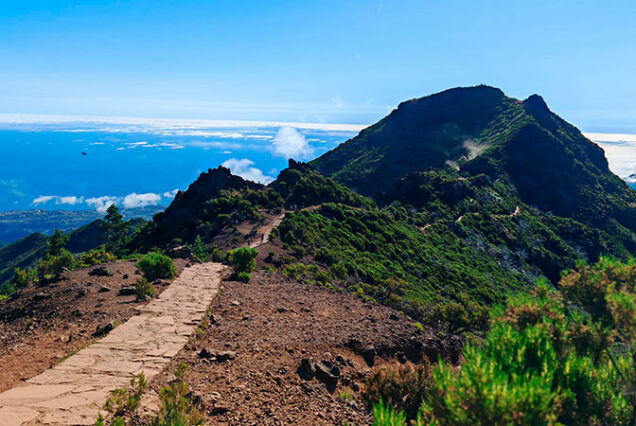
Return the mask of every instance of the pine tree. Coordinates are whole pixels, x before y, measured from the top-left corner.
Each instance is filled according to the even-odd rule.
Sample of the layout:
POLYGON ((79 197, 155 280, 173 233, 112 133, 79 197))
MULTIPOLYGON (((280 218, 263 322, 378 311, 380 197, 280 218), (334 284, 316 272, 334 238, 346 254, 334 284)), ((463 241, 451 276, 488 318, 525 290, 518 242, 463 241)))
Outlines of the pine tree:
POLYGON ((101 225, 104 231, 106 239, 106 250, 113 253, 117 253, 121 248, 125 240, 127 224, 123 219, 123 215, 119 211, 118 207, 114 204, 111 204, 107 210, 104 218, 105 222, 101 225))
POLYGON ((48 246, 47 255, 51 256, 55 256, 59 255, 64 247, 68 241, 68 236, 64 235, 62 231, 56 228, 54 233, 52 237, 48 240, 48 246))

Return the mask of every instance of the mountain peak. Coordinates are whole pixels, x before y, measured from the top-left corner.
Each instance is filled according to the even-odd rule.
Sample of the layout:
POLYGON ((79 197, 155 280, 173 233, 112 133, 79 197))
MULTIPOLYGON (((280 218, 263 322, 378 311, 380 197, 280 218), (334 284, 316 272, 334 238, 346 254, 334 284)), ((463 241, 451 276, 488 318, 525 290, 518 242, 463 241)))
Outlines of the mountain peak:
POLYGON ((539 112, 549 113, 550 111, 545 100, 541 96, 537 94, 533 94, 523 101, 523 103, 527 110, 534 112, 539 112))

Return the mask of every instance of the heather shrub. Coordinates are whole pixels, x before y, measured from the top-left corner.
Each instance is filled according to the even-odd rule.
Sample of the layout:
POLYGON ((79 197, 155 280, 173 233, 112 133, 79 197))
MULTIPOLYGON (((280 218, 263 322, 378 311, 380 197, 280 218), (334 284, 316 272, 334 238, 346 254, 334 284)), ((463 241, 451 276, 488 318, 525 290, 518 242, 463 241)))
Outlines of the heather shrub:
POLYGON ((147 279, 143 277, 136 279, 135 287, 136 295, 138 300, 143 300, 147 296, 154 298, 156 294, 157 290, 153 285, 149 283, 147 279))
POLYGON ((255 269, 256 266, 255 259, 258 254, 258 250, 253 248, 245 247, 242 247, 232 250, 228 253, 228 260, 230 264, 233 268, 236 273, 244 272, 248 273, 255 269))
POLYGON ((153 281, 157 279, 166 279, 173 278, 176 273, 176 269, 171 258, 165 255, 156 252, 152 252, 143 256, 136 265, 142 272, 148 281, 153 281))
POLYGON ((66 269, 72 269, 75 264, 75 259, 69 251, 65 249, 60 249, 59 253, 56 255, 47 254, 45 258, 39 260, 37 266, 38 278, 43 279, 52 279, 58 276, 66 269))

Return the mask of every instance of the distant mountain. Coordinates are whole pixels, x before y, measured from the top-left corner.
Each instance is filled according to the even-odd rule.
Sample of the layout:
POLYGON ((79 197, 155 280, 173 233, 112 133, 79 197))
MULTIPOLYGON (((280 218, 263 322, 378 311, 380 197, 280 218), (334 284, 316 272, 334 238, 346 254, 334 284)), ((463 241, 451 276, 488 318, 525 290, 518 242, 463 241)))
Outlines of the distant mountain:
MULTIPOLYGON (((62 210, 55 211, 49 210, 28 210, 24 211, 14 211, 0 212, 0 247, 23 238, 28 235, 34 233, 40 233, 51 236, 55 229, 58 228, 64 232, 69 232, 98 219, 102 219, 103 215, 93 210, 66 211, 62 210)), ((151 206, 147 207, 130 209, 123 209, 122 213, 127 219, 138 218, 149 220, 157 213, 163 210, 165 206, 151 206)))
POLYGON ((636 200, 636 194, 619 178, 610 172, 602 149, 582 135, 580 131, 550 111, 543 99, 535 94, 523 102, 506 96, 501 90, 487 86, 452 89, 429 96, 404 102, 389 115, 357 136, 311 162, 320 172, 364 195, 386 202, 399 199, 400 180, 412 173, 443 171, 465 178, 482 174, 509 186, 523 202, 559 216, 577 219, 584 223, 605 228, 615 221, 631 231, 636 230, 636 210, 632 205, 636 200))
MULTIPOLYGON (((0 286, 13 277, 13 272, 16 267, 25 268, 34 266, 40 258, 44 257, 50 237, 39 233, 33 233, 17 241, 0 248, 0 286)), ((105 243, 105 239, 101 226, 104 220, 98 219, 90 223, 68 233, 69 240, 65 246, 70 252, 75 254, 91 250, 105 243)), ((145 219, 137 218, 129 221, 129 234, 136 232, 146 224, 145 219)))

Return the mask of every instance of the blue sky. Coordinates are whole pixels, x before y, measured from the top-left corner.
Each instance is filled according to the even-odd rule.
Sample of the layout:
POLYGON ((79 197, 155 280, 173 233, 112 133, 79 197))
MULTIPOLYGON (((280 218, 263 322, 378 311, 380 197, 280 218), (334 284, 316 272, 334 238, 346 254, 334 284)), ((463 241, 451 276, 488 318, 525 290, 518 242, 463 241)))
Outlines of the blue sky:
POLYGON ((367 124, 378 120, 400 101, 457 86, 484 83, 500 87, 509 95, 520 98, 539 92, 555 112, 587 131, 636 133, 636 24, 636 5, 631 1, 363 1, 223 1, 163 0, 101 1, 30 1, 2 1, 0 14, 0 113, 87 115, 293 121, 367 124))

